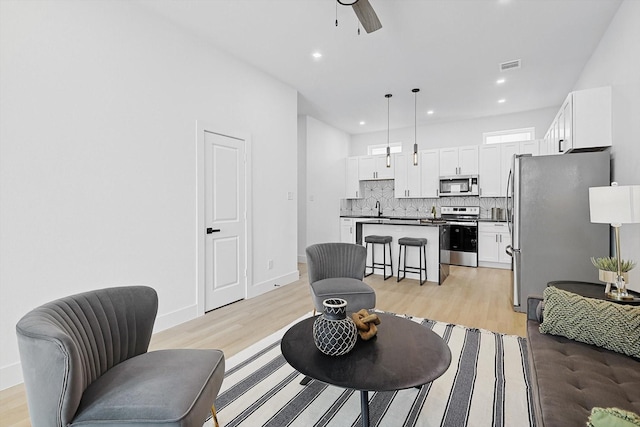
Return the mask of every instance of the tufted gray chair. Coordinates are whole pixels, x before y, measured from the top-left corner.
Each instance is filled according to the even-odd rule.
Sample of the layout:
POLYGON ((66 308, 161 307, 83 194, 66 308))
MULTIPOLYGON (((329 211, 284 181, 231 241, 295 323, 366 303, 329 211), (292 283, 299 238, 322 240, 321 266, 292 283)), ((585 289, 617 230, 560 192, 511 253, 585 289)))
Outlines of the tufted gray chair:
POLYGON ((158 307, 158 299, 155 290, 144 285, 96 290, 63 298, 43 305, 26 314, 16 325, 17 335, 31 422, 34 427, 91 425, 110 426, 202 426, 212 410, 216 424, 214 402, 222 383, 224 372, 224 354, 218 350, 177 349, 147 352, 158 307))
POLYGON ((347 301, 347 310, 352 313, 362 309, 370 309, 375 307, 376 301, 375 292, 370 286, 363 282, 367 252, 364 246, 348 243, 321 243, 306 247, 308 274, 314 308, 319 312, 323 311, 323 300, 330 298, 341 298, 347 301))

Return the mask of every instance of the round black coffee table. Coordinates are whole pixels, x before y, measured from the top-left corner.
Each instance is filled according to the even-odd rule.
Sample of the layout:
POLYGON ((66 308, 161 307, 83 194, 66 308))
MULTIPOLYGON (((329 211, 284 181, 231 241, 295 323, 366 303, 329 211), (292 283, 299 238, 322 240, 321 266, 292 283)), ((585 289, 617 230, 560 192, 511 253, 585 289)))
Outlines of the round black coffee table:
POLYGON ((282 354, 290 365, 299 372, 314 379, 333 385, 361 391, 362 425, 366 427, 369 423, 368 391, 389 391, 422 386, 440 377, 449 367, 451 360, 451 351, 441 337, 426 327, 407 319, 388 314, 378 313, 381 321, 376 337, 368 341, 364 341, 359 338, 353 350, 344 356, 327 356, 318 350, 313 342, 312 327, 316 317, 306 318, 290 328, 283 337, 281 343, 282 354))

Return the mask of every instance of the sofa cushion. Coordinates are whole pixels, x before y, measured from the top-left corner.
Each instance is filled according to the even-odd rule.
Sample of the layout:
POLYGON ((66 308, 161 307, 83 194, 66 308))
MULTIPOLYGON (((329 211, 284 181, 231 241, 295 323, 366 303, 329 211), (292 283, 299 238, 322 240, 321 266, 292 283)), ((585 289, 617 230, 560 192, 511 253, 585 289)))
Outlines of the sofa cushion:
POLYGON ((224 357, 222 351, 201 349, 195 350, 172 349, 154 351, 131 358, 109 370, 89 386, 84 393, 77 413, 70 426, 78 426, 99 424, 106 427, 113 426, 124 427, 144 425, 152 426, 181 427, 204 424, 205 419, 193 418, 209 413, 211 404, 214 400, 221 386, 224 374, 224 357))
POLYGON ((527 323, 528 344, 530 351, 529 356, 536 418, 543 421, 545 426, 584 426, 593 407, 616 407, 640 414, 640 360, 602 348, 571 340, 565 337, 539 333, 539 322, 530 319, 527 323))
POLYGON ((640 359, 640 307, 621 304, 609 301, 585 297, 553 287, 547 287, 544 291, 544 298, 543 321, 540 326, 540 332, 550 334, 563 336, 574 340, 601 347, 640 359))
POLYGON ((587 427, 640 427, 640 416, 634 413, 622 410, 618 408, 601 408, 597 407, 592 410, 587 427))
POLYGON ((322 311, 323 307, 322 302, 328 298, 341 298, 347 300, 347 311, 351 312, 355 312, 361 309, 368 309, 375 308, 376 302, 375 290, 361 280, 345 277, 335 277, 316 281, 310 284, 313 301, 315 306, 318 311, 322 311))

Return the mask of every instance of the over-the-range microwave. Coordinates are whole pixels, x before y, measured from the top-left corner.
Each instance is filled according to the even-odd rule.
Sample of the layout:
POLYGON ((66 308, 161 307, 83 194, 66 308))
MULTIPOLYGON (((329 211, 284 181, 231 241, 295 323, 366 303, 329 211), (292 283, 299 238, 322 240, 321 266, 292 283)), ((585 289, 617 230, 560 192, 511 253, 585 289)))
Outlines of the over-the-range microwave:
POLYGON ((455 176, 444 176, 440 177, 439 192, 439 196, 479 196, 478 175, 457 175, 455 176))

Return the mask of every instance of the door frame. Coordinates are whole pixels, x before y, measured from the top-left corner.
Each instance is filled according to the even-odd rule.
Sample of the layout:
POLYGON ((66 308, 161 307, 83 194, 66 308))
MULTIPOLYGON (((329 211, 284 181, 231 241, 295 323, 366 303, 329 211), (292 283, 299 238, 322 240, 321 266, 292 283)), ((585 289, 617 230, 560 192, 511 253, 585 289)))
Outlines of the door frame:
POLYGON ((246 299, 248 295, 248 289, 252 281, 252 232, 251 221, 252 204, 251 143, 250 135, 245 132, 233 131, 197 119, 196 124, 196 191, 197 207, 196 232, 196 247, 197 309, 198 315, 203 315, 205 311, 205 271, 206 267, 205 254, 205 231, 206 227, 205 216, 206 201, 205 196, 205 140, 204 136, 206 132, 212 133, 244 141, 245 149, 245 238, 245 248, 244 255, 245 259, 246 279, 244 293, 246 299))

